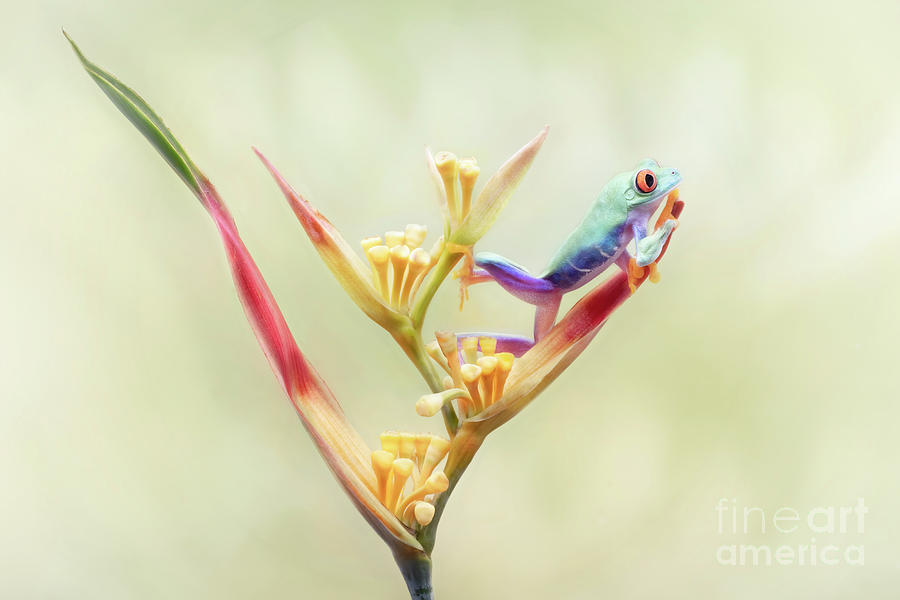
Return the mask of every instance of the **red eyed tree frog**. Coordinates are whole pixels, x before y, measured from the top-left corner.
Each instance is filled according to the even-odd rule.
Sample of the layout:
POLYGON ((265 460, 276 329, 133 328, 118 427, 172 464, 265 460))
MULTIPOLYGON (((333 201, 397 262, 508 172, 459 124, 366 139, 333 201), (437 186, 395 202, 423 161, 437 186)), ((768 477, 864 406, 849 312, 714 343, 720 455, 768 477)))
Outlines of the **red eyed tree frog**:
POLYGON ((674 218, 666 218, 659 228, 648 235, 649 220, 662 202, 681 182, 681 175, 674 169, 661 167, 655 160, 645 159, 633 170, 618 174, 607 183, 581 223, 568 237, 541 275, 532 275, 523 267, 497 254, 482 251, 474 256, 474 263, 479 269, 463 280, 464 285, 494 280, 515 297, 536 306, 534 329, 534 342, 538 341, 554 324, 563 294, 585 285, 614 264, 630 275, 634 266, 643 267, 654 264, 677 223, 674 218), (634 239, 636 254, 633 258, 627 248, 634 239))

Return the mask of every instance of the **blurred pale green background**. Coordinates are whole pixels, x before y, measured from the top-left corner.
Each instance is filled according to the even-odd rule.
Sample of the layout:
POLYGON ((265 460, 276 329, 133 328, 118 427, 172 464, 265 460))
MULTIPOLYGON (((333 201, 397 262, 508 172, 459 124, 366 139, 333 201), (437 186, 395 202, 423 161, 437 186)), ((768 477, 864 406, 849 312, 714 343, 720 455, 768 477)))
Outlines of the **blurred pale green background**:
MULTIPOLYGON (((0 598, 403 598, 405 591, 388 553, 340 492, 283 398, 242 316, 213 227, 189 193, 83 73, 58 30, 64 25, 90 56, 134 86, 156 107, 222 192, 304 348, 370 442, 385 428, 427 428, 411 409, 423 386, 399 352, 345 297, 325 270, 249 146, 258 145, 352 240, 414 222, 439 224, 422 158, 424 144, 478 157, 487 173, 548 122, 552 131, 539 158, 495 229, 480 245, 539 269, 609 176, 650 155, 683 171, 687 209, 657 286, 648 286, 619 311, 579 362, 531 407, 489 440, 450 503, 437 541, 435 584, 439 598, 894 598, 900 578, 897 404, 900 100, 898 2, 570 3, 397 5, 217 2, 7 2, 0 40, 1 349, 0 354, 0 598), (866 533, 818 537, 818 543, 865 544, 865 566, 728 567, 715 562, 721 543, 807 544, 811 534, 719 535, 715 505, 722 497, 768 510, 867 503, 866 533)), ((430 326, 528 331, 532 311, 493 287, 475 288, 463 314, 449 285, 432 308, 430 326)))

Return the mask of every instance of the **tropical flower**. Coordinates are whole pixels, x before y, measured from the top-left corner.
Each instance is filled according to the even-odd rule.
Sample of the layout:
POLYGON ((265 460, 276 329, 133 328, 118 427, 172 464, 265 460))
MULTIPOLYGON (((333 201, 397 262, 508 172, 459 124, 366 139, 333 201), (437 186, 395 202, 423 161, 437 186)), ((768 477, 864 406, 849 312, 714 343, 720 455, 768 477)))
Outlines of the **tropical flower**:
MULTIPOLYGON (((210 215, 219 232, 231 269, 236 289, 248 320, 275 374, 325 461, 362 515, 401 560, 408 562, 423 553, 423 548, 408 527, 386 503, 382 491, 381 475, 373 469, 374 455, 348 421, 340 405, 325 384, 300 351, 277 304, 260 272, 241 239, 231 215, 213 186, 190 158, 159 117, 142 98, 107 72, 90 62, 70 38, 73 47, 88 73, 113 102, 151 143, 186 183, 210 215)), ((440 481, 430 483, 427 474, 423 482, 437 490, 441 487, 440 481)), ((429 439, 434 448, 441 448, 441 459, 447 448, 429 439)), ((416 448, 422 447, 418 439, 416 448)))
MULTIPOLYGON (((275 374, 322 457, 362 516, 391 549, 413 599, 432 598, 430 558, 440 517, 451 492, 487 435, 517 414, 579 356, 612 313, 644 280, 657 278, 655 264, 617 274, 587 293, 536 345, 518 338, 440 332, 426 345, 420 331, 431 298, 461 258, 471 261, 471 249, 495 220, 534 159, 547 134, 546 128, 514 155, 473 195, 479 169, 474 159, 458 159, 451 153, 427 154, 429 170, 433 173, 444 223, 443 235, 425 250, 426 228, 415 224, 361 240, 363 258, 309 202, 297 194, 260 152, 256 152, 277 182, 318 253, 345 291, 364 313, 390 333, 422 375, 430 390, 415 403, 416 412, 426 418, 442 413, 448 437, 424 433, 386 431, 372 451, 349 422, 336 398, 300 351, 269 288, 240 237, 235 222, 218 193, 162 121, 139 95, 92 62, 68 39, 85 69, 106 95, 157 150, 199 200, 217 227, 244 312, 275 374)), ((678 218, 683 205, 672 191, 657 227, 669 216, 678 218)))
POLYGON ((321 258, 354 302, 373 320, 395 336, 406 327, 420 328, 429 303, 447 274, 462 257, 471 257, 471 248, 492 225, 532 163, 547 134, 546 126, 539 134, 511 157, 486 183, 473 201, 472 194, 480 170, 474 158, 459 160, 452 153, 442 152, 434 156, 426 150, 428 166, 436 184, 439 206, 444 219, 444 233, 428 252, 420 247, 427 233, 425 226, 410 224, 402 231, 385 232, 384 239, 376 236, 362 240, 361 245, 371 268, 371 273, 350 245, 325 217, 291 187, 284 178, 258 150, 254 150, 275 179, 321 258), (431 276, 417 302, 415 296, 426 277, 432 271, 431 276))

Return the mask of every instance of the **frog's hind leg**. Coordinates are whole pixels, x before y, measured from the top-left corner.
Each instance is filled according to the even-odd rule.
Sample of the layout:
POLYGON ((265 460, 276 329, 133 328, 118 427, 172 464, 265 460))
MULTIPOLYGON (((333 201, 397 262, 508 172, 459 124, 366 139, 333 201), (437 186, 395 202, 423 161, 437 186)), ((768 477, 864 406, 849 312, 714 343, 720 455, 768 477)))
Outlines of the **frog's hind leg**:
POLYGON ((562 296, 560 292, 553 294, 548 294, 542 302, 536 305, 536 311, 534 325, 534 338, 535 342, 539 341, 554 325, 558 314, 562 296))
POLYGON ((475 258, 475 264, 487 273, 509 293, 522 300, 536 306, 536 312, 534 324, 534 341, 540 340, 554 324, 559 310, 562 293, 553 283, 543 278, 533 276, 523 267, 499 255, 491 253, 479 253, 475 258))
POLYGON ((550 282, 542 278, 533 276, 523 267, 497 254, 486 252, 475 255, 475 264, 487 273, 508 292, 518 298, 531 304, 538 305, 546 303, 547 295, 554 295, 558 293, 556 287, 550 282))

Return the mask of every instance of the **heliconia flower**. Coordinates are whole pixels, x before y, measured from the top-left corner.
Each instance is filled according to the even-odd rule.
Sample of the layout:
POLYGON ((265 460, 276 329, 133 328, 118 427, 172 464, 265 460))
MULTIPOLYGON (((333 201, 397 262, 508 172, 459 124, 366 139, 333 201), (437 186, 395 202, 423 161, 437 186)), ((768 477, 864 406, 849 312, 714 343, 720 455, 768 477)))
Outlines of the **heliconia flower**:
POLYGON ((532 163, 548 132, 546 126, 538 135, 516 153, 491 177, 477 196, 473 199, 474 186, 480 171, 474 158, 459 160, 452 153, 442 152, 434 156, 427 152, 428 166, 436 182, 441 212, 445 221, 444 235, 432 248, 430 252, 420 247, 426 233, 423 226, 407 225, 405 231, 387 232, 384 237, 373 237, 362 240, 361 245, 371 268, 371 273, 350 245, 324 216, 290 186, 285 179, 259 150, 254 150, 276 181, 322 259, 356 304, 371 318, 394 334, 406 324, 403 317, 408 314, 417 290, 428 273, 436 264, 445 246, 457 254, 469 254, 471 247, 492 225, 532 163))
POLYGON ((458 159, 453 153, 441 152, 434 156, 426 149, 428 166, 436 185, 441 211, 445 218, 445 234, 450 244, 461 247, 471 247, 490 229, 535 158, 548 133, 548 127, 544 127, 535 137, 512 156, 489 179, 476 197, 472 198, 475 183, 480 171, 474 158, 458 159))
MULTIPOLYGON (((643 268, 633 264, 590 291, 535 343, 523 337, 437 332, 434 341, 426 345, 421 340, 422 321, 432 296, 462 256, 467 258, 461 276, 472 276, 472 247, 489 229, 534 159, 547 134, 547 127, 508 160, 473 198, 479 167, 474 159, 459 159, 447 151, 428 157, 445 223, 443 235, 426 251, 426 227, 413 224, 361 240, 363 259, 315 208, 298 194, 259 151, 254 150, 276 181, 323 261, 352 299, 371 318, 391 333, 425 378, 431 392, 419 398, 414 410, 425 418, 442 412, 450 440, 428 433, 384 432, 377 449, 371 450, 348 421, 339 403, 300 351, 275 299, 240 237, 233 218, 215 189, 153 110, 134 91, 86 59, 72 40, 68 39, 85 69, 101 89, 153 146, 193 192, 210 215, 220 235, 244 312, 275 374, 324 460, 361 514, 393 552, 413 599, 433 599, 430 578, 435 531, 449 494, 487 435, 522 410, 582 353, 612 313, 646 280, 658 280, 657 264, 667 249, 668 240, 657 260, 643 268)), ((680 215, 683 206, 676 189, 670 193, 655 228, 680 215)))
POLYGON ((305 199, 297 193, 260 151, 254 148, 255 152, 274 178, 323 261, 354 302, 374 321, 389 330, 395 329, 401 324, 402 320, 375 286, 369 269, 335 227, 305 199))
POLYGON ((444 247, 443 237, 439 238, 428 251, 421 247, 427 236, 427 229, 424 225, 408 224, 403 231, 389 231, 384 233, 384 239, 378 235, 361 240, 361 247, 369 262, 371 269, 370 275, 382 297, 393 309, 403 314, 407 314, 420 286, 439 258, 444 247))
POLYGON ((449 481, 443 470, 436 470, 448 453, 451 442, 441 437, 426 433, 417 434, 389 431, 380 435, 381 449, 371 453, 371 461, 377 483, 377 496, 384 506, 412 530, 429 525, 434 514, 434 498, 448 489, 449 481))
MULTIPOLYGON (((317 251, 334 276, 355 302, 366 314, 390 333, 419 369, 424 371, 423 360, 416 343, 417 336, 411 312, 416 295, 426 278, 444 254, 445 237, 441 236, 427 251, 422 245, 428 232, 424 225, 409 224, 402 230, 384 232, 384 237, 374 236, 361 240, 361 248, 369 264, 365 264, 332 224, 290 186, 284 178, 258 150, 253 149, 275 179, 317 251)), ((427 294, 429 301, 436 288, 433 284, 427 294)), ((419 312, 419 320, 424 314, 425 302, 419 312)), ((439 285, 443 275, 432 282, 439 285)))
MULTIPOLYGON (((213 186, 192 161, 162 121, 143 99, 109 73, 91 63, 69 39, 84 68, 101 89, 161 154, 197 197, 213 219, 224 246, 238 294, 249 322, 273 370, 317 448, 343 488, 364 518, 391 547, 403 572, 430 569, 430 563, 412 529, 428 523, 434 514, 433 499, 448 487, 446 476, 436 468, 446 455, 450 441, 428 435, 396 434, 397 447, 392 455, 391 436, 382 439, 382 449, 372 452, 349 423, 341 407, 328 388, 300 351, 271 292, 240 237, 232 217, 213 186), (383 472, 386 464, 390 473, 383 472)), ((328 226, 312 211, 304 214, 323 241, 327 252, 338 253, 343 250, 328 226)))
POLYGON ((485 336, 479 338, 474 336, 459 338, 451 333, 437 332, 435 341, 426 348, 427 352, 445 372, 444 391, 425 395, 416 404, 416 412, 422 416, 433 416, 445 405, 455 400, 457 404, 457 413, 461 419, 469 419, 481 413, 503 397, 505 384, 516 357, 510 352, 497 352, 497 338, 485 336))

